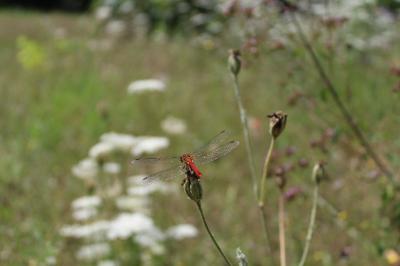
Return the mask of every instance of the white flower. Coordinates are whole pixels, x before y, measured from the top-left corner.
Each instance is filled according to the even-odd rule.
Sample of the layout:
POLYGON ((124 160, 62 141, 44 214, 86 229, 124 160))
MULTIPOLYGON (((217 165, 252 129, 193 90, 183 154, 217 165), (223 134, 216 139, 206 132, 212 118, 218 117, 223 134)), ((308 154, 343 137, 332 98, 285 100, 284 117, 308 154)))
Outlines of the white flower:
POLYGON ((172 134, 182 134, 186 132, 187 128, 185 123, 183 120, 170 116, 163 120, 161 124, 161 128, 167 133, 172 134))
POLYGON ((98 207, 101 203, 101 198, 98 196, 84 196, 74 200, 72 203, 72 207, 75 209, 87 208, 91 208, 98 207))
POLYGON ((165 251, 164 247, 160 244, 160 241, 164 239, 163 233, 159 232, 155 234, 139 234, 135 236, 135 242, 139 244, 140 246, 149 248, 154 254, 160 255, 164 253, 165 251))
POLYGON ((140 197, 136 197, 122 196, 117 198, 115 203, 116 203, 117 208, 121 210, 138 211, 146 212, 148 209, 149 202, 148 198, 140 197))
POLYGON ((110 225, 111 224, 107 221, 98 221, 93 223, 84 225, 71 225, 65 226, 60 230, 60 234, 65 237, 78 238, 82 238, 99 237, 107 232, 108 229, 110 225))
POLYGON ((198 235, 198 231, 197 228, 190 224, 182 224, 175 226, 168 229, 166 233, 167 236, 174 239, 179 240, 186 238, 190 238, 194 237, 198 235))
POLYGON ((111 7, 107 6, 101 6, 96 9, 95 14, 96 19, 102 21, 108 19, 110 16, 112 11, 111 7))
POLYGON ((137 142, 136 138, 134 136, 126 134, 121 134, 113 132, 109 132, 102 135, 100 139, 101 139, 101 142, 108 143, 114 146, 115 149, 122 151, 129 151, 137 142))
POLYGON ((76 256, 78 260, 88 261, 92 261, 98 259, 98 258, 107 256, 111 251, 111 246, 107 243, 96 243, 94 244, 84 245, 77 251, 76 256))
POLYGON ((128 87, 128 93, 131 94, 138 93, 146 91, 164 91, 166 87, 165 83, 161 80, 155 79, 148 79, 146 80, 140 80, 132 82, 128 87))
POLYGON ((118 163, 112 162, 108 162, 103 165, 103 171, 106 173, 114 175, 120 173, 121 169, 121 167, 118 163))
POLYGON ((101 260, 103 261, 99 261, 97 264, 97 266, 118 266, 119 264, 118 262, 111 260, 101 260))
POLYGON ((126 14, 132 12, 134 8, 134 2, 130 1, 125 1, 120 5, 119 9, 121 13, 125 13, 126 14))
POLYGON ((85 221, 96 216, 98 212, 97 213, 97 209, 93 208, 84 208, 80 209, 74 210, 72 215, 75 220, 80 221, 85 221))
POLYGON ((161 182, 154 181, 154 182, 148 184, 144 184, 133 186, 128 188, 128 194, 132 196, 145 196, 151 194, 155 192, 160 192, 164 193, 168 192, 175 191, 175 186, 161 182))
POLYGON ((131 151, 131 152, 134 156, 138 156, 143 154, 146 153, 154 153, 169 146, 169 139, 164 137, 138 137, 138 142, 134 146, 131 151))
POLYGON ((126 27, 125 23, 121 20, 113 20, 109 22, 108 22, 106 26, 105 27, 105 32, 110 35, 114 36, 118 36, 122 34, 125 31, 126 27))
POLYGON ((105 157, 112 153, 115 149, 114 145, 110 144, 112 143, 105 142, 101 142, 96 144, 89 150, 89 156, 96 159, 105 157))
POLYGON ((96 161, 91 158, 88 158, 81 161, 76 165, 72 168, 72 173, 77 177, 83 179, 92 179, 96 177, 98 172, 98 166, 96 161))
POLYGON ((121 213, 115 220, 111 221, 110 227, 107 234, 108 239, 112 240, 115 239, 125 239, 129 238, 132 234, 136 234, 140 233, 149 232, 156 230, 158 230, 155 226, 151 218, 141 213, 121 213))

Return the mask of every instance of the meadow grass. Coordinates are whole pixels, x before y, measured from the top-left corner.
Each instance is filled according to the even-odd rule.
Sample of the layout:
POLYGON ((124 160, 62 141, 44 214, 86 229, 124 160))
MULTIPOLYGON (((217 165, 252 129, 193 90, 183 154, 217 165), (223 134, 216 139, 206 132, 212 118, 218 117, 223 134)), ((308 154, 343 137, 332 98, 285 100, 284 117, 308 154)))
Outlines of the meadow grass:
MULTIPOLYGON (((48 256, 56 255, 60 265, 74 265, 73 255, 57 232, 62 225, 71 221, 70 201, 86 193, 82 183, 71 175, 71 166, 87 155, 89 148, 96 143, 102 133, 110 131, 142 135, 164 135, 159 124, 169 114, 183 119, 188 123, 189 135, 171 138, 171 147, 163 154, 174 154, 193 149, 224 128, 231 130, 234 136, 242 142, 241 127, 233 94, 230 74, 226 66, 227 49, 231 48, 229 43, 218 45, 213 51, 196 47, 189 41, 177 38, 169 41, 116 40, 110 50, 96 52, 88 47, 95 31, 94 21, 90 17, 12 12, 1 11, 0 16, 0 61, 3 65, 0 75, 0 197, 1 206, 0 215, 1 246, 0 261, 1 265, 42 265, 48 256), (45 54, 44 66, 26 70, 18 60, 18 39, 22 35, 41 46, 45 54), (163 76, 167 77, 168 90, 163 94, 153 93, 128 96, 126 89, 131 80, 163 76), (57 37, 57 28, 65 31, 65 38, 57 37)), ((367 160, 337 111, 310 63, 304 50, 300 46, 291 51, 280 51, 254 59, 244 54, 247 63, 240 73, 242 100, 249 116, 261 119, 261 128, 252 135, 254 155, 259 177, 268 140, 266 115, 277 110, 284 110, 288 115, 288 126, 275 147, 281 152, 288 146, 297 146, 296 154, 284 160, 294 162, 303 157, 312 162, 326 160, 331 183, 321 184, 320 193, 342 211, 342 217, 333 217, 324 209, 319 210, 307 265, 381 265, 383 260, 378 251, 380 245, 394 245, 396 236, 383 229, 388 220, 379 212, 381 189, 387 184, 382 179, 370 183, 364 177, 375 168, 371 160, 367 160), (309 142, 322 134, 327 127, 336 129, 337 135, 328 145, 328 152, 310 148, 309 142), (307 95, 295 105, 288 105, 288 97, 298 90, 307 95), (341 248, 352 244, 353 252, 345 262, 339 255, 341 248), (363 234, 354 236, 345 223, 355 226, 363 234), (338 179, 343 183, 339 191, 333 188, 338 179)), ((400 167, 398 128, 400 117, 399 95, 392 92, 395 79, 389 73, 390 64, 400 57, 400 46, 389 49, 365 53, 338 47, 333 61, 332 76, 341 96, 355 115, 366 136, 396 170, 400 167)), ((262 265, 264 253, 262 228, 255 203, 243 144, 237 150, 221 161, 204 168, 204 195, 203 204, 208 220, 224 250, 232 259, 237 246, 245 253, 251 265, 262 265)), ((306 195, 286 205, 288 227, 286 232, 288 265, 294 265, 300 258, 308 223, 312 195, 306 195)), ((201 231, 200 236, 185 245, 171 244, 168 257, 160 260, 160 265, 219 265, 220 259, 212 248, 205 232, 201 231)), ((190 222, 201 228, 201 224, 191 202, 181 193, 155 202, 154 216, 161 226, 168 227, 171 223, 190 222)), ((278 192, 274 186, 269 186, 266 192, 271 203, 266 206, 269 217, 275 257, 279 254, 277 238, 278 226, 277 204, 278 192)), ((311 187, 309 167, 292 172, 287 184, 311 187)))

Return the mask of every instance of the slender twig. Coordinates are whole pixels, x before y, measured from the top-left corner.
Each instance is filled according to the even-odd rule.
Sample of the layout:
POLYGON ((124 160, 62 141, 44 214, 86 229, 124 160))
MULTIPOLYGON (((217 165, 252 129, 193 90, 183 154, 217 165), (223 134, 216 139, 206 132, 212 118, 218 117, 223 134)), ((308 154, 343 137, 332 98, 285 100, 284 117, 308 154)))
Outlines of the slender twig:
POLYGON ((313 233, 314 232, 316 215, 318 202, 318 196, 319 184, 317 183, 314 188, 313 195, 312 209, 311 210, 310 219, 307 233, 304 247, 301 259, 298 265, 300 266, 304 266, 308 253, 313 233))
POLYGON ((242 103, 240 92, 240 88, 237 75, 232 74, 232 75, 234 86, 235 99, 239 108, 240 116, 244 138, 245 144, 248 160, 252 181, 253 190, 255 195, 256 197, 257 195, 257 184, 256 179, 255 162, 253 156, 251 144, 249 134, 248 124, 246 111, 242 103))
POLYGON ((209 235, 212 240, 212 241, 227 265, 232 265, 228 259, 225 255, 222 250, 218 244, 211 231, 206 220, 202 209, 201 202, 199 201, 197 201, 196 204, 200 213, 203 223, 209 235))
POLYGON ((281 190, 279 198, 279 235, 280 255, 280 265, 282 266, 286 266, 286 252, 285 233, 285 200, 283 190, 281 190))
POLYGON ((260 181, 260 187, 259 202, 259 206, 264 206, 265 194, 265 181, 266 183, 268 169, 271 158, 272 153, 274 146, 275 140, 276 139, 272 137, 270 143, 266 157, 264 163, 262 175, 260 181))
MULTIPOLYGON (((245 144, 251 176, 252 181, 253 191, 257 201, 257 186, 255 166, 249 134, 248 124, 246 111, 242 103, 240 92, 240 88, 237 75, 233 74, 232 75, 234 85, 234 89, 235 99, 238 105, 244 138, 245 144)), ((260 209, 260 213, 264 229, 264 233, 267 245, 267 249, 270 255, 271 253, 271 245, 270 243, 267 222, 267 216, 263 205, 258 209, 260 209)))
POLYGON ((301 24, 297 18, 295 12, 290 12, 293 23, 303 44, 310 55, 319 75, 324 83, 345 120, 351 129, 361 145, 362 145, 369 157, 374 161, 377 166, 388 179, 391 183, 396 184, 393 173, 383 162, 373 148, 364 135, 362 131, 353 118, 353 117, 339 96, 337 90, 328 76, 310 42, 307 38, 302 28, 301 24))

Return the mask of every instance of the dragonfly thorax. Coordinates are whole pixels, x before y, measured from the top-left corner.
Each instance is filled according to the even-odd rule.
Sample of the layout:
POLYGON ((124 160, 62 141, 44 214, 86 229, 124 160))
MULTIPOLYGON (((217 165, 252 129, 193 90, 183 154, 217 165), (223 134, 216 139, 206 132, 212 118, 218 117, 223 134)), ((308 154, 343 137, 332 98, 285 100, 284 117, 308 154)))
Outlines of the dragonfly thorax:
POLYGON ((186 168, 186 170, 193 174, 198 178, 199 178, 203 175, 202 174, 197 167, 194 162, 194 159, 192 155, 190 154, 183 154, 180 158, 181 162, 185 164, 186 168))

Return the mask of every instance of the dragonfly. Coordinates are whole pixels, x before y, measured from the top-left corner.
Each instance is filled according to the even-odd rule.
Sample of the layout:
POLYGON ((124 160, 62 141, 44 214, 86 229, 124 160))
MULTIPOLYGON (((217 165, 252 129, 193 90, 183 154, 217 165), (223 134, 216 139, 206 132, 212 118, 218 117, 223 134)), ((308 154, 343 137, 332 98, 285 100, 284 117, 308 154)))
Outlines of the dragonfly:
POLYGON ((163 181, 172 179, 178 177, 188 177, 189 175, 198 179, 202 178, 202 174, 199 169, 198 166, 212 162, 225 156, 234 150, 239 145, 239 141, 233 140, 229 141, 227 140, 230 134, 228 131, 224 130, 214 137, 204 146, 193 152, 185 153, 179 156, 165 157, 152 157, 135 159, 132 163, 134 164, 147 165, 152 165, 161 164, 165 166, 163 170, 154 173, 143 178, 143 182, 151 182, 157 180, 163 181))

